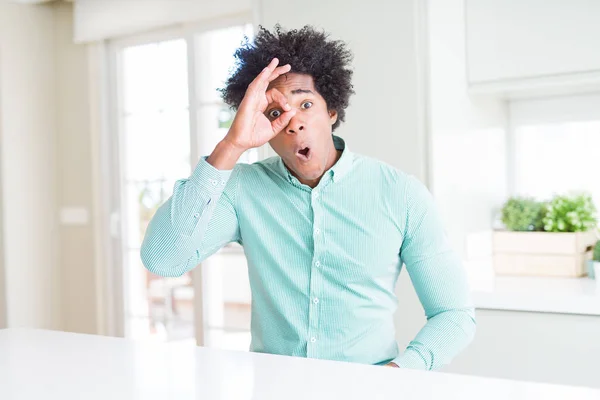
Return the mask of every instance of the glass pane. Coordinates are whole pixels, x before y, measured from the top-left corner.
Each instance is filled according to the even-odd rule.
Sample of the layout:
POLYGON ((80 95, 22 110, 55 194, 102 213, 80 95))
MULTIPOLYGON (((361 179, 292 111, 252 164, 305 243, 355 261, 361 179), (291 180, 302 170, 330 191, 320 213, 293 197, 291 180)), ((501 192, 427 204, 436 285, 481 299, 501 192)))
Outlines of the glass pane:
POLYGON ((245 35, 252 40, 252 25, 245 25, 210 31, 196 35, 195 40, 197 58, 196 62, 197 68, 196 76, 200 77, 197 81, 197 88, 198 98, 201 103, 205 103, 220 102, 220 94, 217 89, 222 88, 226 80, 234 69, 234 64, 235 60, 233 56, 236 50, 243 43, 245 35))
MULTIPOLYGON (((227 133, 235 116, 235 112, 226 105, 222 103, 215 103, 217 104, 204 105, 200 107, 197 113, 199 145, 200 149, 204 149, 203 155, 208 155, 225 136, 227 133)), ((252 163, 258 161, 259 155, 258 149, 250 149, 240 157, 239 162, 244 163, 252 163)))
POLYGON ((211 105, 205 105, 200 107, 197 113, 199 145, 201 149, 206 149, 203 155, 208 155, 225 136, 229 129, 229 121, 232 117, 227 106, 223 104, 213 104, 211 105))
POLYGON ((187 48, 184 40, 174 40, 176 41, 160 42, 158 55, 159 59, 159 74, 165 78, 157 81, 157 88, 159 92, 159 107, 168 110, 179 109, 188 107, 189 103, 189 95, 187 65, 187 48))
POLYGON ((194 293, 190 274, 185 274, 181 277, 173 278, 163 278, 148 272, 141 264, 138 250, 130 250, 128 254, 128 264, 126 280, 128 291, 126 302, 126 316, 128 320, 128 336, 138 339, 151 339, 159 341, 186 340, 195 343, 193 306, 194 302, 194 293))
POLYGON ((125 268, 126 273, 125 280, 128 290, 128 295, 125 304, 127 316, 144 317, 149 317, 149 308, 147 288, 147 283, 149 279, 147 271, 142 267, 139 255, 139 251, 135 250, 131 250, 126 253, 126 262, 127 268, 125 268))
POLYGON ((587 191, 592 195, 597 205, 600 206, 600 188, 597 177, 598 166, 597 151, 600 147, 600 121, 577 122, 542 125, 521 126, 516 129, 516 150, 517 191, 521 194, 546 199, 557 193, 564 193, 570 191, 587 191))
POLYGON ((123 82, 124 110, 126 114, 131 113, 155 111, 167 109, 169 110, 188 107, 188 96, 187 61, 187 52, 186 43, 182 38, 178 40, 168 41, 138 46, 129 47, 123 50, 123 82))
POLYGON ((202 263, 204 315, 205 325, 205 346, 248 351, 250 343, 251 296, 246 259, 242 249, 237 245, 232 245, 225 248, 202 263))
POLYGON ((146 45, 130 47, 123 50, 122 57, 122 69, 124 109, 126 113, 145 111, 150 110, 154 111, 158 109, 159 105, 159 92, 156 86, 149 83, 156 81, 159 76, 158 69, 158 44, 149 44, 146 45))
POLYGON ((239 160, 240 163, 245 163, 250 164, 258 161, 259 159, 259 149, 257 148, 253 148, 243 153, 239 160))
POLYGON ((172 111, 149 114, 135 114, 125 117, 124 125, 125 141, 125 179, 145 179, 166 178, 173 180, 184 178, 188 176, 190 171, 190 161, 189 116, 187 110, 176 110, 172 111))
POLYGON ((129 182, 125 185, 126 191, 126 214, 128 218, 126 222, 127 226, 127 239, 126 246, 130 249, 139 249, 149 223, 159 206, 163 204, 172 193, 173 183, 165 179, 158 179, 156 180, 134 181, 129 182))

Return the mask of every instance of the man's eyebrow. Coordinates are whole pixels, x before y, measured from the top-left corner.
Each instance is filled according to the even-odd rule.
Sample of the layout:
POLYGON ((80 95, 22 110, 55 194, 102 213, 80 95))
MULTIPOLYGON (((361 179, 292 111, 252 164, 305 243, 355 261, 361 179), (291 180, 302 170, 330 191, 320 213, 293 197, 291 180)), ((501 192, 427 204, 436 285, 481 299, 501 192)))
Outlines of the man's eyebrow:
POLYGON ((305 93, 314 94, 311 90, 307 89, 296 89, 291 91, 291 94, 295 95, 296 94, 301 94, 305 93))

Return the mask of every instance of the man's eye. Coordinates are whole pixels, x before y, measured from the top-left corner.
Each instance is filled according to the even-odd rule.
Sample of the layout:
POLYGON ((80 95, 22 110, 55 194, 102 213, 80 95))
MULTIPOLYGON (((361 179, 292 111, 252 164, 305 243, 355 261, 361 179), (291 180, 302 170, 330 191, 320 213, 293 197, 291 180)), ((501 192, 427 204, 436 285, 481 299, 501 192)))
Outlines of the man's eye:
POLYGON ((313 104, 313 103, 308 101, 303 103, 302 102, 301 108, 306 109, 311 108, 313 104))
POLYGON ((275 119, 281 116, 281 111, 276 109, 269 111, 269 117, 273 119, 275 119))

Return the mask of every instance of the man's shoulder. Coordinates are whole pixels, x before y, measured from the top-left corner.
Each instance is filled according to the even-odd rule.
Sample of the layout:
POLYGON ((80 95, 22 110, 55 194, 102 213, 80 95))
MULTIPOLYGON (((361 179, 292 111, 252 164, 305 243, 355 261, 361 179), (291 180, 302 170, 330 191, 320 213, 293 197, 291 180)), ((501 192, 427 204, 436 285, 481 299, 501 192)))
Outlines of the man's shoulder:
POLYGON ((355 164, 360 172, 360 178, 362 182, 368 182, 373 185, 386 188, 391 189, 390 193, 406 198, 407 197, 413 199, 412 201, 427 201, 432 196, 425 183, 415 176, 376 158, 362 155, 355 155, 355 164))
POLYGON ((399 183, 403 183, 410 179, 411 175, 400 169, 388 163, 373 157, 360 154, 354 153, 354 163, 357 170, 374 177, 378 174, 385 178, 399 183))

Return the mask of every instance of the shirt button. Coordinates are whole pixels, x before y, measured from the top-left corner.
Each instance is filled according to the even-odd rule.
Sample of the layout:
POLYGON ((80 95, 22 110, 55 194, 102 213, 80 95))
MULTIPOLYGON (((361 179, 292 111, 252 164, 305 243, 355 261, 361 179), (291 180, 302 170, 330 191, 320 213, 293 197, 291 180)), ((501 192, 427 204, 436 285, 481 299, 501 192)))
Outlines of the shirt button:
POLYGON ((216 181, 218 180, 211 179, 210 181, 213 186, 216 186, 218 182, 216 181))
POLYGON ((316 228, 318 229, 315 229, 315 234, 319 235, 320 233, 320 229, 316 228))
POLYGON ((310 339, 311 343, 315 343, 317 339, 314 337, 313 337, 310 339))
POLYGON ((315 264, 316 267, 320 267, 321 265, 321 264, 318 260, 315 264))
POLYGON ((316 191, 314 193, 314 198, 318 198, 319 197, 319 193, 320 192, 316 191))
POLYGON ((318 304, 319 303, 319 299, 318 298, 314 298, 313 301, 314 304, 318 304))
POLYGON ((200 214, 199 213, 195 213, 194 216, 194 218, 199 218, 200 214))
POLYGON ((221 185, 224 186, 226 185, 226 181, 221 181, 221 185))

